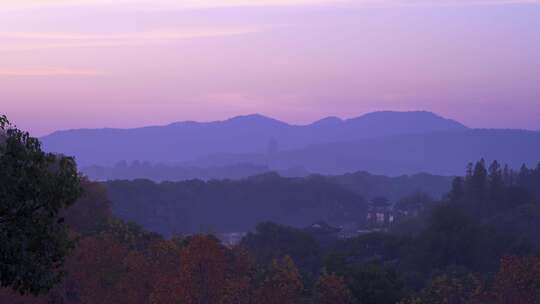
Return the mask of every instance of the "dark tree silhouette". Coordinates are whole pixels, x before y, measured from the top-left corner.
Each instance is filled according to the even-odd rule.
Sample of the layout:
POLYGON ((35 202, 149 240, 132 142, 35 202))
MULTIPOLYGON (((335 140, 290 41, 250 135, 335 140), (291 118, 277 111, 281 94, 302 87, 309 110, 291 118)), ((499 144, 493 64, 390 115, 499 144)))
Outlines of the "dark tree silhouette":
POLYGON ((0 116, 0 283, 2 287, 10 287, 18 292, 37 294, 45 292, 54 286, 62 276, 61 268, 64 258, 73 245, 68 235, 68 230, 59 213, 65 208, 73 204, 81 194, 80 178, 73 159, 43 152, 39 141, 12 125, 5 116, 0 116))

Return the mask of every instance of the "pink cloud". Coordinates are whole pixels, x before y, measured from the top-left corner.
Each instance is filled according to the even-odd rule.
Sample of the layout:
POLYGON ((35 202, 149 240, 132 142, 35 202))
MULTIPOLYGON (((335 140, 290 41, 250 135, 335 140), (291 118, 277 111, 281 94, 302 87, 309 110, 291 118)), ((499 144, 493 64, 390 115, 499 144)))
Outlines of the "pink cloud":
POLYGON ((439 1, 427 0, 118 0, 114 1, 102 0, 5 0, 0 4, 0 8, 11 9, 25 9, 55 7, 99 6, 109 7, 122 6, 126 8, 159 10, 160 9, 201 9, 248 6, 252 7, 263 6, 293 6, 331 4, 358 6, 440 6, 473 5, 490 5, 540 3, 540 0, 443 0, 439 1))
POLYGON ((102 47, 131 46, 161 43, 179 40, 242 35, 245 34, 255 33, 263 30, 262 28, 250 27, 232 27, 230 28, 204 28, 180 30, 160 30, 136 32, 130 32, 106 34, 98 33, 81 33, 59 32, 0 32, 0 51, 18 51, 47 49, 68 48, 102 47))
POLYGON ((43 76, 98 76, 106 74, 102 71, 91 69, 82 69, 60 68, 47 67, 45 68, 16 68, 4 69, 0 68, 0 76, 26 76, 30 77, 43 76))

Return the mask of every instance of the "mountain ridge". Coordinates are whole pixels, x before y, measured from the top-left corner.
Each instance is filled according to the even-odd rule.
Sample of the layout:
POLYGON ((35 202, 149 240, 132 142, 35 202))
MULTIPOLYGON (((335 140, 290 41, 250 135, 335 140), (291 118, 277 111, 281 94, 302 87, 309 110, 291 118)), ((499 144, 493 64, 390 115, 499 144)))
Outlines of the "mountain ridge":
POLYGON ((255 120, 264 121, 262 120, 277 122, 281 124, 293 127, 307 127, 316 125, 322 122, 330 121, 344 123, 356 121, 360 119, 369 118, 376 115, 399 114, 428 114, 434 118, 438 118, 461 126, 467 128, 465 125, 455 120, 446 118, 435 113, 428 111, 419 110, 417 111, 379 111, 371 112, 355 117, 345 119, 337 116, 327 116, 316 120, 307 124, 294 124, 273 118, 272 117, 257 113, 233 116, 233 117, 221 120, 201 121, 187 120, 181 121, 177 121, 161 125, 152 125, 136 127, 122 128, 109 127, 95 128, 76 128, 57 130, 40 137, 42 138, 46 138, 59 133, 78 131, 101 131, 106 130, 123 131, 138 130, 152 128, 159 128, 176 126, 181 125, 193 125, 216 124, 239 121, 240 120, 255 120))
POLYGON ((140 161, 196 167, 232 166, 242 163, 266 166, 273 170, 287 170, 291 168, 304 168, 311 173, 336 174, 365 170, 377 174, 389 175, 412 174, 420 172, 447 175, 460 174, 464 164, 481 158, 495 159, 515 167, 524 163, 534 166, 540 151, 540 132, 524 130, 500 129, 471 129, 456 121, 425 111, 402 112, 382 111, 366 114, 355 118, 343 120, 336 117, 327 117, 307 125, 292 125, 258 114, 238 116, 225 120, 206 123, 190 122, 181 122, 168 125, 129 129, 89 129, 58 132, 42 138, 45 150, 75 156, 80 166, 112 166, 120 161, 140 161), (526 144, 529 149, 517 152, 512 147, 526 144))
POLYGON ((352 141, 365 138, 400 134, 421 133, 444 130, 462 130, 467 128, 456 121, 448 120, 429 112, 387 112, 374 113, 347 120, 329 118, 307 125, 293 125, 258 114, 238 116, 225 120, 205 123, 193 122, 179 122, 163 126, 153 126, 129 129, 86 129, 59 131, 41 138, 46 150, 75 156, 81 165, 111 165, 122 160, 132 161, 137 160, 156 162, 183 162, 214 154, 225 153, 239 154, 246 153, 266 153, 271 151, 300 149, 309 145, 333 142, 352 141))

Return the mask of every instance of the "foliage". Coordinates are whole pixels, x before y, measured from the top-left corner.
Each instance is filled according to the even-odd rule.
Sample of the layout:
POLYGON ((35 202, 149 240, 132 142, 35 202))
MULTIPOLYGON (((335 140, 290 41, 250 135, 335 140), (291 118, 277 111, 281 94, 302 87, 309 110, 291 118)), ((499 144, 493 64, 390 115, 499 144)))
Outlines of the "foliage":
POLYGON ((405 175, 393 177, 378 175, 374 175, 367 172, 358 172, 354 173, 328 177, 327 178, 336 183, 368 199, 372 199, 378 197, 383 196, 394 202, 408 197, 412 197, 420 193, 430 198, 439 199, 449 191, 452 181, 452 177, 434 175, 423 173, 412 175, 405 175))
POLYGON ((273 261, 266 278, 261 285, 255 292, 256 303, 265 304, 295 304, 300 301, 304 286, 303 287, 302 279, 293 261, 289 256, 286 256, 281 259, 273 261))
POLYGON ((322 177, 294 178, 283 178, 276 174, 266 174, 236 181, 225 180, 169 182, 157 183, 146 180, 122 181, 112 181, 106 183, 115 214, 124 220, 137 222, 147 229, 168 236, 178 233, 242 232, 251 231, 261 222, 270 221, 286 225, 306 226, 322 219, 330 223, 358 222, 365 217, 366 204, 362 197, 322 177))
POLYGON ((301 270, 305 272, 317 272, 321 266, 321 260, 319 244, 316 241, 310 234, 300 229, 274 224, 276 223, 265 222, 257 225, 255 232, 249 234, 241 240, 241 246, 247 249, 253 256, 256 262, 259 266, 266 267, 271 264, 273 260, 282 258, 288 255, 294 260, 298 261, 298 265, 301 270))
POLYGON ((337 303, 344 304, 352 304, 352 295, 343 278, 334 274, 322 274, 319 278, 316 284, 313 302, 315 304, 333 304, 337 303))
POLYGON ((254 262, 248 251, 241 247, 236 247, 228 252, 227 275, 223 295, 221 299, 221 304, 247 304, 254 303, 254 288, 256 269, 254 262))
POLYGON ((128 255, 129 251, 127 247, 115 241, 114 237, 107 235, 102 235, 97 237, 88 237, 80 241, 76 250, 68 261, 67 269, 69 273, 69 278, 78 282, 78 293, 81 304, 104 303, 116 303, 120 294, 117 289, 118 283, 122 277, 126 274, 126 269, 123 264, 124 258, 128 255))
POLYGON ((372 304, 387 304, 395 303, 400 300, 404 292, 404 284, 398 272, 390 264, 379 261, 365 261, 352 259, 347 255, 334 255, 326 260, 326 270, 343 277, 354 298, 361 303, 372 304))
POLYGON ((181 266, 181 271, 180 276, 182 288, 180 295, 184 303, 198 303, 203 304, 218 303, 224 292, 226 273, 226 263, 225 250, 217 239, 207 236, 195 236, 188 241, 188 245, 183 248, 180 255, 181 266))
POLYGON ((91 235, 96 233, 103 229, 103 227, 110 224, 113 219, 111 204, 104 186, 99 183, 88 181, 85 177, 81 182, 83 193, 76 203, 68 209, 62 211, 62 215, 65 219, 65 221, 69 228, 77 232, 82 235, 91 235))
POLYGON ((174 258, 176 250, 171 251, 169 246, 168 252, 174 255, 152 256, 152 261, 167 261, 168 268, 152 266, 153 269, 163 269, 163 272, 157 272, 151 283, 153 287, 149 298, 151 303, 219 303, 226 304, 251 303, 253 288, 252 288, 250 259, 245 252, 239 249, 232 250, 222 246, 217 239, 208 235, 196 235, 185 240, 185 244, 174 258))
POLYGON ((479 280, 473 274, 458 274, 450 272, 439 275, 433 278, 427 287, 422 291, 420 299, 425 304, 453 304, 472 303, 480 291, 481 285, 479 280))
POLYGON ((494 287, 494 295, 497 303, 504 304, 515 304, 540 303, 540 259, 533 257, 522 257, 508 256, 502 258, 500 269, 495 278, 494 287))
POLYGON ((37 294, 45 292, 59 282, 62 275, 61 267, 66 256, 74 246, 69 236, 67 227, 60 215, 61 211, 73 204, 81 194, 80 179, 73 159, 43 152, 39 141, 35 138, 11 125, 5 116, 0 116, 0 137, 2 142, 0 146, 0 244, 0 283, 2 287, 10 287, 20 292, 37 294))
POLYGON ((486 239, 483 230, 465 213, 450 206, 444 205, 435 209, 429 220, 428 225, 413 242, 412 246, 414 246, 419 254, 415 258, 415 267, 427 271, 430 269, 443 269, 449 266, 456 265, 472 268, 479 267, 481 264, 483 250, 487 249, 484 243, 486 239))

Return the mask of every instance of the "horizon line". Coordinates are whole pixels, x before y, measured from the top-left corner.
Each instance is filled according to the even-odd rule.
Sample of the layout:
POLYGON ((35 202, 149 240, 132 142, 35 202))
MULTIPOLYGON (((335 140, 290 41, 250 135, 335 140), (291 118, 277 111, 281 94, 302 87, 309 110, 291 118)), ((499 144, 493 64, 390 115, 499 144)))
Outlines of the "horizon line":
MULTIPOLYGON (((236 115, 228 118, 212 120, 180 120, 162 124, 156 124, 128 127, 85 127, 81 128, 59 129, 41 136, 37 138, 43 138, 54 134, 58 132, 81 131, 96 130, 132 130, 148 128, 168 127, 176 124, 189 123, 199 124, 222 123, 242 118, 257 117, 270 120, 290 126, 297 127, 310 126, 322 121, 329 119, 336 119, 340 122, 345 122, 364 117, 371 114, 390 113, 398 113, 402 114, 409 113, 425 113, 430 114, 439 118, 457 123, 468 129, 472 129, 456 119, 449 118, 432 111, 426 110, 377 110, 375 111, 365 112, 359 115, 347 118, 331 115, 322 117, 311 122, 310 123, 300 124, 291 123, 280 119, 277 119, 271 116, 260 113, 242 114, 236 115)), ((528 129, 517 129, 507 128, 505 129, 518 130, 526 130, 528 129)), ((529 131, 535 131, 537 130, 527 130, 529 131)))

